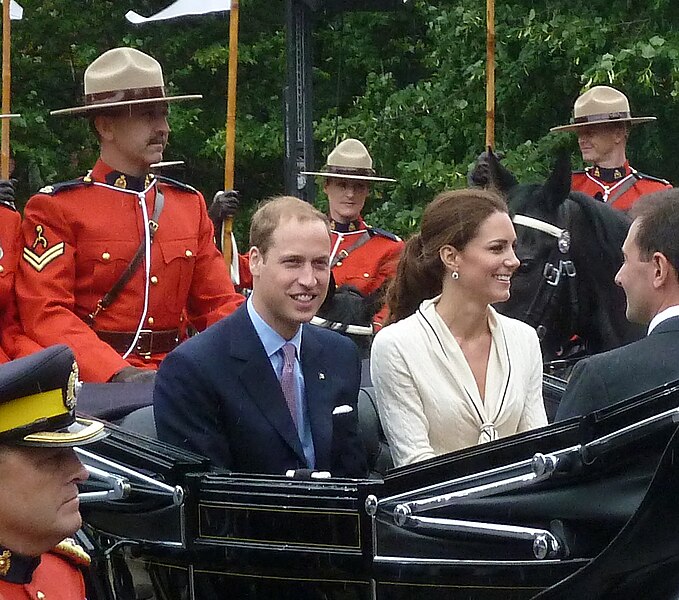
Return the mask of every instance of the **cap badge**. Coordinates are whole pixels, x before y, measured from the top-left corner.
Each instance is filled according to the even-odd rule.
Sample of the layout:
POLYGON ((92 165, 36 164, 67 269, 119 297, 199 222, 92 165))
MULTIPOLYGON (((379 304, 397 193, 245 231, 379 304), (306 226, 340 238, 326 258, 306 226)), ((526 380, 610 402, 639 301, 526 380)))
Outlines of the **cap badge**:
POLYGON ((65 402, 65 406, 70 410, 74 410, 76 406, 76 394, 79 378, 79 373, 77 363, 74 361, 71 368, 71 372, 68 379, 65 402))

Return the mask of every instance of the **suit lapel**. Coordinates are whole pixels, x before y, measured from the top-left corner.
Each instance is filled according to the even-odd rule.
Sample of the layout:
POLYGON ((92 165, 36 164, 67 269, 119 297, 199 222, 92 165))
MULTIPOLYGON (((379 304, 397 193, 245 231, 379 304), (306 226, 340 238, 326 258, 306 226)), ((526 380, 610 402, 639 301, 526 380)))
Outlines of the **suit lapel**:
POLYGON ((333 399, 328 390, 330 383, 322 367, 324 349, 316 337, 312 328, 304 326, 302 337, 301 364, 305 383, 307 409, 310 423, 317 465, 330 465, 332 436, 333 432, 332 421, 333 399))
POLYGON ((232 337, 231 348, 231 355, 242 364, 238 375, 251 400, 286 442, 295 452, 303 463, 306 461, 301 443, 281 389, 280 384, 258 335, 249 317, 244 303, 234 315, 236 335, 232 337))
POLYGON ((662 333, 673 332, 679 331, 679 316, 677 317, 671 317, 660 323, 653 329, 650 335, 654 335, 662 333))

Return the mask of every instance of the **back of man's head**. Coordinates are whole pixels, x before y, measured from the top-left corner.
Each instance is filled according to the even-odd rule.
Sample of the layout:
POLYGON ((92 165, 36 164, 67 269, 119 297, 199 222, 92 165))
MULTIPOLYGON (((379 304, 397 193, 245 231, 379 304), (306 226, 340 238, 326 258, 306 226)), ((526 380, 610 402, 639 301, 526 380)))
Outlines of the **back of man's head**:
POLYGON ((664 255, 674 270, 674 278, 673 283, 679 284, 679 188, 673 188, 647 195, 638 200, 632 208, 631 215, 635 219, 637 224, 636 243, 642 260, 650 260, 654 253, 658 252, 664 255))
POLYGON ((277 196, 265 201, 254 214, 251 221, 249 241, 250 247, 256 246, 264 258, 273 242, 273 236, 276 229, 283 220, 296 220, 300 222, 319 220, 326 224, 329 230, 329 222, 327 216, 315 208, 311 204, 291 196, 277 196))

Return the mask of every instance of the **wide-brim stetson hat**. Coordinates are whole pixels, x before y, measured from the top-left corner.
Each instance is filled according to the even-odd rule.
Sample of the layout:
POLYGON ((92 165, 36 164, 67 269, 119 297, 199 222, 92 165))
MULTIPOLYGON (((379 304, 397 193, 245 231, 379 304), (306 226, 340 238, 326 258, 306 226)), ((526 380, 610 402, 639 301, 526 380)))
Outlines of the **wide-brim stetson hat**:
POLYGON ((152 57, 136 49, 127 47, 119 47, 107 51, 93 61, 84 73, 84 103, 80 106, 51 111, 51 115, 76 114, 93 114, 103 109, 158 102, 169 102, 202 98, 202 95, 196 94, 170 96, 166 95, 161 64, 152 57))
POLYGON ((373 167, 373 161, 365 145, 357 139, 349 138, 339 143, 327 157, 326 164, 322 171, 316 172, 303 171, 302 175, 315 175, 330 178, 338 178, 368 181, 395 182, 395 179, 377 176, 373 167))
POLYGON ((631 124, 638 124, 656 120, 655 116, 641 117, 632 117, 628 99, 623 93, 616 89, 608 86, 595 86, 580 96, 575 102, 573 116, 569 124, 550 128, 550 132, 561 131, 572 131, 584 126, 600 124, 625 122, 631 124))

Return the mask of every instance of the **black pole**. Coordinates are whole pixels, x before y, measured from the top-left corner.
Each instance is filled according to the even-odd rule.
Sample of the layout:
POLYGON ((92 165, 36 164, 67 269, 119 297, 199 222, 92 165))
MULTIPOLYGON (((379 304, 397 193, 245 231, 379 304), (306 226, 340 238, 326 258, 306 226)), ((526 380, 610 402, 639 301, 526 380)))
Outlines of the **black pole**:
POLYGON ((314 170, 312 102, 311 9, 303 0, 286 0, 286 31, 287 85, 285 91, 285 152, 284 177, 286 194, 296 196, 308 202, 315 201, 315 188, 313 176, 303 176, 300 172, 314 170))

